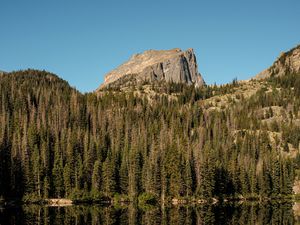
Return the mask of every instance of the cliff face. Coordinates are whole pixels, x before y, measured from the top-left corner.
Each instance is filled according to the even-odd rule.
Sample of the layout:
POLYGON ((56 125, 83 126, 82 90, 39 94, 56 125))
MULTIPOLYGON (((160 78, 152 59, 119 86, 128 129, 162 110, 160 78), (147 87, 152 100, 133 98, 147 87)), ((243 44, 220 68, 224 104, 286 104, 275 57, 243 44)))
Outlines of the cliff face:
POLYGON ((122 85, 130 83, 137 83, 145 81, 156 81, 164 80, 168 82, 187 83, 185 84, 194 85, 198 87, 204 85, 203 79, 201 75, 198 71, 197 63, 195 55, 193 49, 189 49, 185 51, 181 51, 180 49, 174 49, 170 50, 148 50, 141 54, 132 55, 131 59, 114 70, 105 75, 105 82, 98 88, 101 89, 109 86, 118 85, 122 85))
POLYGON ((300 71, 300 45, 296 47, 287 52, 281 54, 278 58, 273 64, 272 66, 258 74, 253 78, 255 79, 262 79, 270 77, 271 75, 278 76, 282 76, 288 73, 299 73, 300 71))

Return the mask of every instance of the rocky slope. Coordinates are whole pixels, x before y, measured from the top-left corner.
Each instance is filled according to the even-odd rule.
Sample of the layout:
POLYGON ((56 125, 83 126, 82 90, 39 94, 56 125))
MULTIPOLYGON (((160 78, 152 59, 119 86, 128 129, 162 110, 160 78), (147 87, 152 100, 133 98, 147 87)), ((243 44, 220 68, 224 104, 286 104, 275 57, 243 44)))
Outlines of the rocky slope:
POLYGON ((298 45, 298 46, 294 48, 287 52, 281 54, 278 58, 273 64, 272 66, 256 75, 253 79, 262 79, 270 77, 271 75, 280 76, 284 75, 288 73, 299 73, 300 71, 300 45, 298 45))
POLYGON ((189 49, 184 51, 177 48, 170 50, 149 50, 139 54, 133 55, 131 59, 114 70, 106 74, 104 83, 100 86, 98 90, 108 87, 117 86, 115 85, 122 86, 134 83, 140 83, 144 81, 163 81, 181 83, 192 84, 198 87, 203 85, 204 81, 200 73, 199 74, 196 58, 193 49, 189 49))

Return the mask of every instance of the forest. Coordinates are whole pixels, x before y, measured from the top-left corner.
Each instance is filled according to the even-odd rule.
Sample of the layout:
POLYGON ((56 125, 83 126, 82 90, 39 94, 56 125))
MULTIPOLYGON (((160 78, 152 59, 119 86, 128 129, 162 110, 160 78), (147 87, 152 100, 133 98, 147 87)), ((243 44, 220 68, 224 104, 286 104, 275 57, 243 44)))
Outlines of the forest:
POLYGON ((125 91, 115 89, 108 89, 99 93, 95 92, 82 94, 56 75, 48 72, 29 69, 0 75, 0 198, 4 200, 15 199, 26 201, 37 201, 48 198, 65 198, 90 201, 118 199, 130 201, 167 202, 175 199, 242 199, 282 198, 292 196, 294 180, 298 177, 300 162, 299 147, 300 135, 299 114, 300 100, 300 74, 288 74, 282 77, 272 77, 261 82, 262 88, 250 97, 234 94, 241 84, 235 80, 230 84, 219 86, 213 85, 200 88, 174 83, 160 83, 147 85, 157 94, 149 95, 143 92, 143 87, 133 87, 125 91), (209 101, 213 96, 236 96, 228 102, 228 106, 218 109, 209 106, 209 101), (280 108, 283 115, 280 120, 276 116, 275 108, 280 108))

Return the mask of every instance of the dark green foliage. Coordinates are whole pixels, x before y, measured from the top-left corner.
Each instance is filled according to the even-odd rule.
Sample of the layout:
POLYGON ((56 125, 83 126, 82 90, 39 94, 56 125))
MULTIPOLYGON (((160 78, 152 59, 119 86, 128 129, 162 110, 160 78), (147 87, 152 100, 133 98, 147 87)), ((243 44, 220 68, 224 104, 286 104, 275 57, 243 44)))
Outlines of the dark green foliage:
POLYGON ((141 205, 148 204, 152 204, 152 205, 156 203, 157 199, 158 198, 154 195, 149 193, 142 193, 138 198, 139 205, 140 203, 141 205))
POLYGON ((242 96, 236 97, 242 101, 224 110, 206 110, 203 100, 215 96, 233 93, 240 86, 235 79, 230 85, 206 87, 200 89, 180 84, 156 84, 151 87, 158 93, 150 99, 134 94, 135 89, 124 92, 112 89, 100 94, 81 94, 56 76, 44 71, 28 70, 15 72, 3 75, 0 80, 0 198, 20 198, 24 196, 49 197, 100 198, 126 194, 132 200, 137 200, 140 194, 145 193, 141 198, 147 200, 149 196, 163 201, 172 198, 196 197, 200 198, 250 196, 270 197, 291 194, 294 177, 294 167, 298 165, 269 140, 269 131, 282 132, 282 140, 279 145, 283 146, 283 150, 289 153, 289 144, 298 149, 300 138, 299 125, 290 123, 275 122, 269 126, 262 123, 262 119, 269 119, 275 115, 272 106, 281 106, 289 110, 289 121, 297 117, 300 103, 297 83, 299 78, 293 75, 282 78, 273 78, 267 82, 275 89, 270 93, 263 89, 245 101, 242 96), (256 115, 256 111, 267 107, 266 114, 260 120, 256 115), (282 88, 282 92, 276 91, 278 87, 282 88))

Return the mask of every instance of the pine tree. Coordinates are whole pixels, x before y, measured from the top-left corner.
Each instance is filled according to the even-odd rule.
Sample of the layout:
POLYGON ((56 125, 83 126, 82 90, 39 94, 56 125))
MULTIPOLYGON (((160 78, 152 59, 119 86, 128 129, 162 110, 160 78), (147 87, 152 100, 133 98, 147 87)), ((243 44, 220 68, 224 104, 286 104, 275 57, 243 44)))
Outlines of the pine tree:
POLYGON ((103 191, 106 196, 110 196, 114 194, 116 191, 116 175, 114 169, 113 161, 108 156, 107 158, 104 162, 102 168, 103 183, 102 188, 103 191))
POLYGON ((92 177, 92 190, 95 192, 99 192, 101 187, 102 179, 101 177, 102 173, 102 166, 100 161, 98 159, 94 164, 93 172, 92 177))
POLYGON ((120 191, 122 194, 126 194, 127 196, 129 189, 128 191, 128 187, 129 183, 128 185, 129 180, 128 175, 129 177, 128 172, 128 161, 126 157, 124 156, 122 160, 119 173, 120 181, 120 191))
POLYGON ((44 196, 44 198, 48 198, 50 193, 50 184, 48 176, 45 176, 43 184, 44 184, 43 192, 44 196))
POLYGON ((62 158, 60 155, 56 155, 52 172, 52 187, 54 191, 54 196, 57 197, 61 197, 63 196, 64 188, 63 171, 63 163, 62 158))

